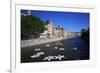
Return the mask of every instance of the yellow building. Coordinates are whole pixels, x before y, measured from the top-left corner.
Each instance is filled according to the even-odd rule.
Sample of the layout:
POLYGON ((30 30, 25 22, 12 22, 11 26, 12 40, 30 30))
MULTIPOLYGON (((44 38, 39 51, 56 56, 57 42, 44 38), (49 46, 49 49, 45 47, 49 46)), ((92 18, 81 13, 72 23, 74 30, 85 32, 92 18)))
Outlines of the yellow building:
POLYGON ((47 34, 49 38, 53 36, 53 27, 52 22, 49 21, 51 20, 47 20, 45 25, 47 29, 47 34))

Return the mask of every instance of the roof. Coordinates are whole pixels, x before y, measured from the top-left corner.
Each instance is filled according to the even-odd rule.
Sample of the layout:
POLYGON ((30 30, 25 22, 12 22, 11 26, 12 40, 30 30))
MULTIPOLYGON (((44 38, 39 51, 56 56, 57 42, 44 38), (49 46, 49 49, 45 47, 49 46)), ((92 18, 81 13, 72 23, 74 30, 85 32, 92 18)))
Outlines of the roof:
POLYGON ((50 24, 51 24, 51 21, 49 20, 47 20, 45 24, 45 25, 50 24))

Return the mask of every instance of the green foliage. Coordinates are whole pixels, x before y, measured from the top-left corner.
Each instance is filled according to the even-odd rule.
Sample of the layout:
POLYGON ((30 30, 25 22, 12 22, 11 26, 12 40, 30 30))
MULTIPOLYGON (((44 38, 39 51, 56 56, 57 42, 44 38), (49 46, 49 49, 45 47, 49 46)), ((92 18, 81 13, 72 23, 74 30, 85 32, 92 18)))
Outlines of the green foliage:
POLYGON ((90 31, 89 28, 87 29, 82 29, 81 32, 81 38, 89 42, 89 36, 90 38, 89 31, 90 31))
POLYGON ((44 26, 44 22, 39 18, 34 16, 28 15, 27 16, 21 15, 21 38, 24 39, 28 39, 29 38, 33 35, 34 36, 38 36, 40 33, 44 32, 45 28, 44 26), (36 34, 37 34, 38 35, 36 35, 36 34))

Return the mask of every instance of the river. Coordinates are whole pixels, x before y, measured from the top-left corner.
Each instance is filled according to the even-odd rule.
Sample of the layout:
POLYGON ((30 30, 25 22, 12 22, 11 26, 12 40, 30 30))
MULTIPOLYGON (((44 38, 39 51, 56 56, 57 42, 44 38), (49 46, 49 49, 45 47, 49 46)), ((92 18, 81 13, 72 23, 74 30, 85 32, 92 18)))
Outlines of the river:
POLYGON ((68 61, 72 60, 70 61, 79 60, 89 60, 89 42, 87 42, 83 40, 79 37, 75 37, 75 38, 66 39, 59 41, 47 43, 33 46, 22 48, 21 49, 21 63, 27 63, 36 62, 40 62, 55 61, 68 61), (42 51, 42 54, 36 57, 32 57, 35 55, 38 53, 38 54, 41 53, 42 51), (47 58, 49 57, 54 57, 48 60, 43 58, 47 58), (58 55, 59 56, 63 56, 63 57, 59 59, 58 55))

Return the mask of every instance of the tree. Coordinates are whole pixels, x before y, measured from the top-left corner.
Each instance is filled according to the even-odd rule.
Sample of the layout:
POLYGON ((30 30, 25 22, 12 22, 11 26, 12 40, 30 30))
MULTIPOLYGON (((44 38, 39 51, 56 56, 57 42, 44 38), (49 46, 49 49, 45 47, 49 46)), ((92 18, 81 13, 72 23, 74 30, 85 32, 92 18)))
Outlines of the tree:
POLYGON ((81 32, 85 32, 87 30, 83 28, 82 30, 81 28, 81 32))
POLYGON ((89 28, 87 29, 82 29, 81 32, 81 38, 89 42, 89 36, 90 38, 89 33, 89 28))
POLYGON ((44 32, 45 28, 44 26, 44 22, 39 18, 31 15, 26 15, 28 16, 21 15, 21 39, 27 39, 31 38, 32 35, 35 39, 36 38, 40 36, 38 35, 43 32, 44 32))

